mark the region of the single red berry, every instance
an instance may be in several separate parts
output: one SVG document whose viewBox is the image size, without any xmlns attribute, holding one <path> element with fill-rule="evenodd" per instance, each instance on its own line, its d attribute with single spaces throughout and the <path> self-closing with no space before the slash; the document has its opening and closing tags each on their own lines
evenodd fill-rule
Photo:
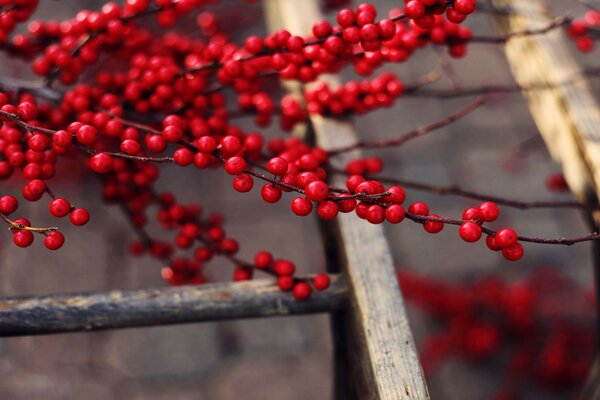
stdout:
<svg viewBox="0 0 600 400">
<path fill-rule="evenodd" d="M 482 235 L 482 231 L 481 226 L 473 222 L 469 221 L 462 224 L 459 229 L 459 236 L 465 241 L 471 243 L 478 241 Z"/>
<path fill-rule="evenodd" d="M 498 246 L 505 248 L 511 246 L 517 242 L 518 238 L 518 234 L 512 229 L 508 228 L 504 228 L 497 231 L 495 237 L 495 241 Z"/>
<path fill-rule="evenodd" d="M 69 214 L 71 207 L 70 203 L 66 199 L 62 198 L 57 198 L 52 201 L 49 206 L 50 211 L 53 216 L 58 217 L 63 217 Z"/>
<path fill-rule="evenodd" d="M 168 142 L 177 142 L 183 138 L 183 132 L 180 127 L 179 127 L 175 125 L 167 125 L 162 131 L 162 137 Z"/>
<path fill-rule="evenodd" d="M 328 185 L 324 182 L 319 180 L 315 180 L 307 184 L 305 188 L 305 194 L 307 198 L 311 200 L 316 202 L 324 200 L 328 195 L 329 190 Z"/>
<path fill-rule="evenodd" d="M 225 163 L 225 169 L 228 174 L 234 175 L 238 175 L 244 172 L 247 167 L 247 164 L 243 157 L 235 156 L 228 159 Z"/>
<path fill-rule="evenodd" d="M 175 164 L 176 164 L 183 167 L 183 166 L 187 166 L 191 164 L 192 163 L 194 159 L 194 155 L 191 150 L 188 149 L 188 148 L 182 147 L 174 151 L 173 157 Z"/>
<path fill-rule="evenodd" d="M 269 203 L 274 203 L 278 202 L 281 198 L 282 197 L 282 193 L 281 189 L 274 185 L 270 183 L 266 183 L 261 190 L 261 196 L 263 200 Z"/>
<path fill-rule="evenodd" d="M 18 200 L 13 196 L 9 195 L 5 195 L 5 196 L 0 197 L 0 213 L 7 215 L 9 215 L 14 212 L 18 209 Z"/>
<path fill-rule="evenodd" d="M 296 269 L 295 265 L 291 261 L 282 259 L 278 260 L 275 260 L 274 265 L 274 269 L 273 267 L 274 272 L 281 276 L 283 275 L 287 275 L 289 276 L 293 275 Z"/>
<path fill-rule="evenodd" d="M 210 136 L 204 136 L 199 138 L 196 142 L 198 149 L 201 153 L 205 153 L 208 154 L 213 152 L 217 147 L 217 142 L 214 137 Z"/>
<path fill-rule="evenodd" d="M 498 218 L 499 214 L 499 208 L 495 203 L 491 202 L 485 202 L 481 204 L 478 207 L 481 214 L 481 219 L 486 222 L 493 222 Z"/>
<path fill-rule="evenodd" d="M 368 221 L 373 224 L 378 224 L 382 223 L 385 219 L 385 211 L 382 206 L 375 204 L 374 205 L 370 205 L 367 210 L 366 217 L 367 221 Z"/>
<path fill-rule="evenodd" d="M 290 276 L 279 276 L 277 279 L 277 284 L 280 289 L 280 290 L 287 291 L 291 291 L 294 286 L 294 279 Z"/>
<path fill-rule="evenodd" d="M 317 211 L 319 217 L 325 220 L 331 220 L 336 217 L 339 211 L 338 204 L 332 201 L 323 201 L 318 204 Z"/>
<path fill-rule="evenodd" d="M 325 274 L 317 274 L 313 279 L 313 285 L 315 289 L 320 291 L 325 290 L 330 286 L 330 279 L 329 275 Z"/>
<path fill-rule="evenodd" d="M 454 9 L 460 13 L 466 15 L 470 14 L 474 12 L 476 8 L 476 0 L 455 0 L 454 3 Z"/>
<path fill-rule="evenodd" d="M 64 235 L 60 232 L 58 231 L 54 231 L 50 233 L 45 237 L 44 242 L 45 247 L 51 250 L 56 250 L 60 249 L 63 245 L 65 241 Z"/>
<path fill-rule="evenodd" d="M 409 18 L 414 19 L 421 18 L 425 15 L 426 11 L 425 6 L 421 1 L 417 0 L 412 0 L 407 2 L 404 8 L 404 12 Z"/>
<path fill-rule="evenodd" d="M 76 132 L 76 138 L 78 142 L 84 145 L 89 146 L 93 145 L 97 139 L 97 131 L 95 127 L 90 125 L 81 125 Z"/>
<path fill-rule="evenodd" d="M 248 192 L 252 189 L 254 182 L 251 176 L 247 174 L 240 174 L 234 178 L 232 184 L 233 186 L 236 191 L 244 193 L 244 192 Z"/>
<path fill-rule="evenodd" d="M 434 234 L 440 232 L 444 227 L 444 223 L 439 221 L 431 221 L 427 220 L 423 225 L 426 232 Z M 430 217 L 437 218 L 441 218 L 440 216 L 435 214 L 431 214 Z"/>
<path fill-rule="evenodd" d="M 225 137 L 221 140 L 221 144 L 222 152 L 227 156 L 231 156 L 237 154 L 241 150 L 242 146 L 239 138 L 235 136 L 230 135 Z"/>
<path fill-rule="evenodd" d="M 280 157 L 274 157 L 269 160 L 267 164 L 267 168 L 269 172 L 275 175 L 283 176 L 288 170 L 288 162 L 282 158 Z"/>
<path fill-rule="evenodd" d="M 481 212 L 479 208 L 466 208 L 462 215 L 462 219 L 468 221 L 477 221 L 481 220 L 482 214 L 481 216 Z"/>
<path fill-rule="evenodd" d="M 504 258 L 510 261 L 516 261 L 522 258 L 523 254 L 524 254 L 524 250 L 521 244 L 517 242 L 508 247 L 504 247 L 502 250 L 502 254 Z"/>
<path fill-rule="evenodd" d="M 298 197 L 293 199 L 291 203 L 291 209 L 294 213 L 299 216 L 305 216 L 309 215 L 312 211 L 313 207 L 312 203 L 307 199 L 303 197 Z"/>
<path fill-rule="evenodd" d="M 33 243 L 34 239 L 33 233 L 31 231 L 23 230 L 17 230 L 13 235 L 13 241 L 16 246 L 24 248 L 29 246 Z"/>
<path fill-rule="evenodd" d="M 260 251 L 255 255 L 254 259 L 254 263 L 257 269 L 267 269 L 272 265 L 273 261 L 273 257 L 271 253 L 266 251 Z"/>
<path fill-rule="evenodd" d="M 405 192 L 403 188 L 399 186 L 393 186 L 389 188 L 386 191 L 391 193 L 391 195 L 385 198 L 388 201 L 393 202 L 391 203 L 401 204 L 405 201 L 406 197 L 406 196 Z"/>
<path fill-rule="evenodd" d="M 312 290 L 309 284 L 305 282 L 299 282 L 294 285 L 293 290 L 293 295 L 295 299 L 301 301 L 301 300 L 305 300 L 309 298 L 312 292 Z"/>
<path fill-rule="evenodd" d="M 489 234 L 486 238 L 486 244 L 489 249 L 493 251 L 498 251 L 502 250 L 502 247 L 497 244 L 494 237 L 490 235 Z"/>
<path fill-rule="evenodd" d="M 86 209 L 82 208 L 75 208 L 77 209 L 72 210 L 69 216 L 70 220 L 73 225 L 80 226 L 87 224 L 90 218 L 89 213 Z"/>
<path fill-rule="evenodd" d="M 388 206 L 385 211 L 385 217 L 388 221 L 389 222 L 393 224 L 397 224 L 403 221 L 405 217 L 405 211 L 403 207 L 401 205 L 397 204 L 393 204 L 389 206 Z"/>
<path fill-rule="evenodd" d="M 408 212 L 412 214 L 423 216 L 425 216 L 429 215 L 429 208 L 425 203 L 421 202 L 415 202 L 410 205 L 408 209 Z"/>
<path fill-rule="evenodd" d="M 91 169 L 95 172 L 101 174 L 107 173 L 112 169 L 113 163 L 112 157 L 106 153 L 100 152 L 91 157 L 89 163 Z"/>
</svg>

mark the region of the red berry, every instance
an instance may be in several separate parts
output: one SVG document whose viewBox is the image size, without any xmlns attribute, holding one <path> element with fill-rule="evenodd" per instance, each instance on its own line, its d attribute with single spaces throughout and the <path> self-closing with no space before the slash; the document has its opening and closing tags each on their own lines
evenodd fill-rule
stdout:
<svg viewBox="0 0 600 400">
<path fill-rule="evenodd" d="M 473 222 L 469 221 L 462 224 L 459 229 L 459 234 L 462 239 L 467 242 L 472 243 L 477 241 L 481 238 L 482 232 L 481 226 Z"/>
<path fill-rule="evenodd" d="M 494 237 L 490 235 L 489 234 L 486 238 L 486 244 L 489 249 L 493 251 L 498 251 L 502 250 L 502 247 L 497 244 Z"/>
<path fill-rule="evenodd" d="M 408 212 L 412 214 L 423 216 L 427 216 L 429 213 L 429 208 L 425 203 L 421 202 L 415 202 L 410 205 L 408 209 Z"/>
<path fill-rule="evenodd" d="M 425 5 L 421 1 L 417 0 L 412 0 L 407 2 L 404 8 L 404 12 L 409 18 L 414 19 L 420 18 L 424 16 L 426 12 Z"/>
<path fill-rule="evenodd" d="M 31 231 L 23 230 L 17 230 L 13 235 L 13 241 L 16 246 L 24 248 L 29 246 L 33 243 L 34 239 L 33 233 Z"/>
<path fill-rule="evenodd" d="M 437 221 L 426 221 L 424 224 L 424 229 L 429 233 L 435 234 L 436 233 L 440 232 L 444 227 L 444 223 Z M 435 214 L 431 214 L 430 217 L 439 218 L 440 218 L 440 216 Z"/>
<path fill-rule="evenodd" d="M 77 208 L 72 211 L 71 212 L 69 217 L 71 222 L 73 225 L 80 226 L 87 224 L 90 218 L 89 213 L 86 209 L 81 208 Z"/>
<path fill-rule="evenodd" d="M 288 162 L 282 158 L 278 157 L 273 157 L 268 161 L 267 166 L 268 171 L 275 175 L 283 176 L 288 170 Z"/>
<path fill-rule="evenodd" d="M 226 172 L 232 175 L 238 175 L 244 172 L 247 167 L 247 164 L 243 157 L 235 156 L 228 159 L 225 163 L 225 168 Z"/>
<path fill-rule="evenodd" d="M 517 242 L 518 238 L 518 234 L 512 229 L 508 228 L 504 228 L 497 231 L 495 237 L 495 241 L 498 246 L 505 248 L 511 246 Z"/>
<path fill-rule="evenodd" d="M 485 202 L 481 204 L 478 207 L 481 214 L 481 219 L 486 222 L 493 222 L 498 218 L 499 214 L 499 208 L 495 203 L 491 202 Z"/>
<path fill-rule="evenodd" d="M 63 217 L 69 214 L 71 207 L 70 203 L 66 199 L 62 198 L 57 198 L 51 202 L 49 207 L 51 214 L 55 216 L 56 217 Z"/>
<path fill-rule="evenodd" d="M 385 219 L 385 211 L 382 206 L 374 204 L 375 205 L 370 205 L 367 210 L 366 217 L 366 218 L 370 223 L 374 224 L 378 224 L 382 223 Z"/>
<path fill-rule="evenodd" d="M 275 260 L 274 265 L 274 269 L 273 267 L 274 272 L 281 276 L 284 275 L 290 276 L 293 275 L 296 269 L 295 265 L 291 261 L 282 259 L 280 260 Z"/>
<path fill-rule="evenodd" d="M 460 13 L 466 15 L 470 14 L 474 12 L 476 8 L 476 0 L 455 0 L 454 3 L 454 9 Z"/>
<path fill-rule="evenodd" d="M 255 255 L 254 260 L 255 267 L 261 269 L 266 269 L 270 267 L 273 262 L 273 257 L 270 252 L 264 251 L 260 251 Z"/>
<path fill-rule="evenodd" d="M 299 282 L 294 285 L 293 290 L 293 295 L 296 300 L 305 300 L 309 298 L 312 292 L 312 290 L 309 284 L 305 282 Z"/>
<path fill-rule="evenodd" d="M 52 250 L 56 250 L 60 249 L 63 245 L 65 240 L 64 236 L 61 232 L 57 231 L 53 231 L 46 236 L 44 240 L 44 244 L 48 249 Z"/>
<path fill-rule="evenodd" d="M 175 164 L 176 164 L 183 167 L 183 166 L 187 166 L 191 164 L 192 163 L 194 159 L 194 155 L 191 150 L 187 149 L 188 148 L 181 147 L 174 152 L 173 157 Z"/>
<path fill-rule="evenodd" d="M 274 185 L 270 183 L 266 183 L 261 190 L 261 196 L 263 200 L 269 203 L 274 203 L 278 202 L 281 198 L 282 197 L 282 193 L 281 189 Z"/>
<path fill-rule="evenodd" d="M 95 172 L 101 174 L 107 173 L 112 169 L 113 163 L 112 157 L 106 153 L 100 152 L 91 157 L 89 164 L 91 169 Z"/>
<path fill-rule="evenodd" d="M 324 182 L 319 180 L 315 180 L 307 184 L 305 188 L 305 194 L 307 198 L 311 200 L 316 202 L 324 200 L 328 195 L 329 190 L 328 185 Z"/>
<path fill-rule="evenodd" d="M 291 209 L 296 215 L 301 216 L 305 216 L 309 215 L 312 211 L 313 207 L 312 203 L 304 197 L 298 197 L 291 201 Z"/>
<path fill-rule="evenodd" d="M 280 289 L 280 290 L 287 291 L 291 291 L 294 286 L 294 279 L 290 276 L 281 276 L 277 278 L 277 284 Z"/>
<path fill-rule="evenodd" d="M 479 208 L 468 208 L 463 212 L 462 217 L 462 219 L 468 221 L 478 221 L 482 218 L 481 212 Z"/>
<path fill-rule="evenodd" d="M 339 207 L 335 202 L 331 201 L 323 201 L 318 204 L 317 211 L 319 217 L 325 220 L 331 220 L 336 217 L 339 211 Z"/>
<path fill-rule="evenodd" d="M 233 186 L 236 191 L 244 193 L 245 192 L 249 192 L 252 188 L 254 183 L 252 178 L 250 175 L 246 174 L 240 174 L 234 178 L 233 183 L 232 181 Z"/>
<path fill-rule="evenodd" d="M 198 149 L 201 153 L 205 153 L 208 154 L 213 152 L 217 147 L 217 143 L 213 136 L 204 136 L 199 138 L 196 142 Z"/>
<path fill-rule="evenodd" d="M 330 279 L 329 275 L 325 274 L 317 274 L 313 279 L 313 285 L 315 289 L 320 291 L 325 290 L 330 286 Z"/>
<path fill-rule="evenodd" d="M 405 201 L 406 197 L 406 196 L 405 192 L 403 188 L 399 186 L 393 186 L 389 188 L 386 191 L 391 193 L 392 194 L 385 199 L 389 201 L 397 204 L 401 204 Z"/>
<path fill-rule="evenodd" d="M 9 215 L 17 210 L 18 206 L 18 201 L 14 196 L 6 195 L 1 197 L 0 198 L 0 213 L 7 215 Z"/>
<path fill-rule="evenodd" d="M 524 254 L 524 250 L 521 244 L 517 242 L 508 247 L 504 247 L 502 250 L 502 254 L 507 260 L 512 261 L 516 261 L 522 258 L 523 254 Z"/>
<path fill-rule="evenodd" d="M 393 204 L 389 206 L 388 206 L 385 211 L 385 216 L 388 221 L 389 222 L 393 224 L 397 224 L 403 221 L 405 217 L 405 211 L 403 207 L 401 205 L 397 204 Z"/>
<path fill-rule="evenodd" d="M 76 131 L 76 138 L 78 142 L 84 145 L 91 146 L 96 142 L 97 138 L 97 132 L 96 128 L 90 125 L 83 125 Z"/>
</svg>

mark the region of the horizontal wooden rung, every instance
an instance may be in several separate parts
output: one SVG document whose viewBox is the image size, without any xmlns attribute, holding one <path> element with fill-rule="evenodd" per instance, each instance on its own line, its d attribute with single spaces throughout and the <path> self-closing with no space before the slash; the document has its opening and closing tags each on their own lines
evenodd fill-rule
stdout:
<svg viewBox="0 0 600 400">
<path fill-rule="evenodd" d="M 294 315 L 336 311 L 345 308 L 347 296 L 347 287 L 344 279 L 333 274 L 331 287 L 324 292 L 314 292 L 308 300 L 297 302 L 290 293 L 281 291 L 272 280 L 255 280 L 244 282 L 208 284 L 199 286 L 187 286 L 87 293 L 8 298 L 0 299 L 0 337 L 112 329 L 234 319 Z"/>
</svg>

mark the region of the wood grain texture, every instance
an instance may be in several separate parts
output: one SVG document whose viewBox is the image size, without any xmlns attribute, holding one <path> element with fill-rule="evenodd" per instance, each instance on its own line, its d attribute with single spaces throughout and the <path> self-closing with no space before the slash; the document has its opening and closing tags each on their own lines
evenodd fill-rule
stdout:
<svg viewBox="0 0 600 400">
<path fill-rule="evenodd" d="M 391 400 L 408 399 L 428 399 L 429 395 L 419 362 L 394 269 L 394 265 L 382 227 L 370 224 L 352 215 L 339 215 L 337 219 L 338 242 L 345 261 L 341 269 L 348 280 L 350 291 L 350 307 L 344 317 L 347 337 L 351 376 L 349 380 L 353 387 L 355 398 Z M 267 0 L 265 4 L 271 30 L 285 28 L 293 34 L 309 34 L 313 23 L 323 18 L 319 13 L 318 2 L 313 0 Z M 341 120 L 327 119 L 313 114 L 311 121 L 317 144 L 326 149 L 352 144 L 359 139 L 350 123 Z M 360 157 L 359 151 L 335 157 L 342 166 L 347 159 Z M 324 76 L 324 80 L 334 87 L 339 84 L 335 76 Z M 345 180 L 338 176 L 331 183 L 335 186 L 344 186 Z M 342 396 L 338 393 L 335 398 L 352 398 L 352 393 L 347 392 Z"/>
<path fill-rule="evenodd" d="M 562 29 L 557 29 L 547 34 L 510 39 L 505 47 L 507 58 L 516 81 L 522 86 L 526 87 L 536 82 L 543 82 L 555 87 L 553 89 L 524 92 L 533 118 L 553 158 L 562 165 L 566 179 L 575 196 L 581 201 L 595 201 L 600 193 L 600 108 L 578 64 L 573 58 Z M 539 0 L 493 0 L 494 5 L 512 7 L 518 15 L 505 16 L 497 15 L 494 20 L 500 32 L 504 34 L 511 32 L 544 27 L 549 23 L 544 2 Z M 583 78 L 578 80 L 572 78 L 579 75 Z"/>
<path fill-rule="evenodd" d="M 331 288 L 322 292 L 315 292 L 307 301 L 296 301 L 290 293 L 283 292 L 270 280 L 254 280 L 245 282 L 210 284 L 195 286 L 188 286 L 93 293 L 65 294 L 31 297 L 0 298 L 0 337 L 17 336 L 149 326 L 245 318 L 280 316 L 311 313 L 328 312 L 343 309 L 347 302 L 347 286 L 339 276 L 333 275 Z"/>
</svg>

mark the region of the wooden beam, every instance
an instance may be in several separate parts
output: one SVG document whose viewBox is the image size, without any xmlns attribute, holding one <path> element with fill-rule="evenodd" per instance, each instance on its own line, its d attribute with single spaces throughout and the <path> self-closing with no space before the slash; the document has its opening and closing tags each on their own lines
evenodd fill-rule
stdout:
<svg viewBox="0 0 600 400">
<path fill-rule="evenodd" d="M 234 319 L 293 315 L 336 311 L 345 308 L 347 297 L 347 286 L 342 278 L 333 274 L 331 288 L 322 292 L 316 292 L 306 301 L 296 301 L 290 293 L 283 292 L 270 280 L 255 280 L 244 282 L 208 284 L 202 285 L 91 293 L 65 294 L 31 297 L 0 298 L 0 337 L 112 329 Z"/>
<path fill-rule="evenodd" d="M 523 93 L 528 103 L 530 111 L 551 155 L 562 167 L 564 175 L 572 192 L 579 201 L 597 203 L 600 196 L 600 108 L 580 67 L 572 56 L 569 44 L 562 29 L 553 31 L 545 35 L 514 38 L 508 41 L 505 47 L 507 58 L 516 81 L 523 88 L 535 83 L 544 83 L 553 88 L 546 90 L 528 91 Z M 509 7 L 515 12 L 508 15 L 494 15 L 494 21 L 502 34 L 518 31 L 539 29 L 547 25 L 550 19 L 547 13 L 548 8 L 543 0 L 492 0 L 493 5 L 500 7 Z M 600 400 L 600 360 L 597 356 L 581 398 L 585 400 Z M 594 241 L 593 246 L 596 287 L 600 291 L 600 243 Z M 591 229 L 597 232 L 600 228 L 600 211 L 587 213 Z M 598 320 L 600 324 L 600 302 L 597 306 Z M 597 334 L 600 339 L 600 325 L 597 326 Z M 572 79 L 578 76 L 582 79 Z"/>
<path fill-rule="evenodd" d="M 527 101 L 533 118 L 553 158 L 562 165 L 565 177 L 574 195 L 581 201 L 596 201 L 600 194 L 600 108 L 580 67 L 573 57 L 562 29 L 556 29 L 546 34 L 512 38 L 506 43 L 505 50 L 513 75 L 520 86 L 526 87 L 538 83 L 545 83 L 554 89 L 528 91 L 523 93 Z M 493 4 L 499 7 L 511 7 L 515 13 L 508 15 L 495 15 L 494 20 L 500 32 L 506 34 L 510 32 L 540 29 L 550 22 L 544 0 L 493 0 Z M 573 79 L 579 75 L 583 79 Z"/>
<path fill-rule="evenodd" d="M 348 342 L 352 374 L 350 381 L 353 385 L 355 398 L 364 399 L 398 400 L 403 399 L 428 399 L 429 395 L 419 362 L 394 269 L 394 265 L 382 227 L 364 222 L 353 214 L 337 216 L 338 242 L 345 261 L 341 267 L 342 273 L 348 278 L 350 305 L 345 318 L 347 338 L 339 338 Z M 314 0 L 268 0 L 265 4 L 271 31 L 283 27 L 293 34 L 309 35 L 313 23 L 323 18 L 319 11 L 318 2 Z M 317 144 L 325 149 L 335 148 L 354 143 L 359 139 L 351 124 L 346 121 L 323 118 L 313 114 L 311 120 Z M 342 166 L 348 159 L 360 157 L 359 151 L 335 157 Z M 336 186 L 345 186 L 344 178 L 337 176 L 330 183 Z M 323 77 L 332 87 L 340 84 L 334 76 Z M 351 398 L 352 393 L 342 396 L 337 394 L 336 398 Z"/>
</svg>

